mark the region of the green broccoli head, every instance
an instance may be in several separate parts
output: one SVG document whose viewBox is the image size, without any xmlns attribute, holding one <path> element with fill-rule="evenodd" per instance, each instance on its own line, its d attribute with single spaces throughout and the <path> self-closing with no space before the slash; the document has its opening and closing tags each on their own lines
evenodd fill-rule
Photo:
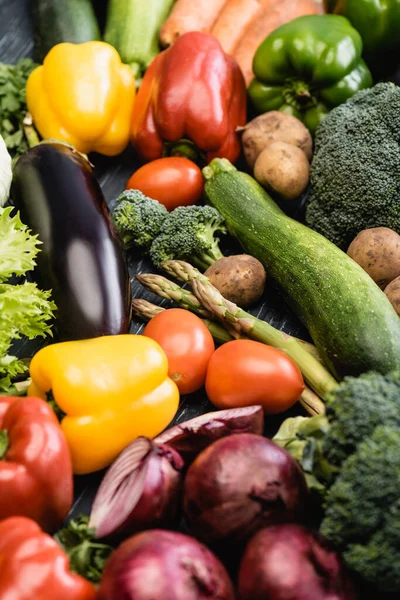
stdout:
<svg viewBox="0 0 400 600">
<path fill-rule="evenodd" d="M 371 437 L 364 440 L 342 466 L 340 474 L 326 496 L 325 517 L 321 526 L 321 532 L 342 552 L 347 565 L 365 581 L 374 585 L 381 592 L 400 592 L 400 431 L 399 427 L 378 426 Z"/>
<path fill-rule="evenodd" d="M 151 260 L 157 265 L 166 260 L 178 259 L 187 260 L 193 263 L 204 271 L 216 260 L 223 257 L 219 247 L 219 239 L 215 237 L 216 232 L 226 233 L 226 229 L 222 215 L 214 208 L 207 206 L 188 206 L 186 207 L 179 207 L 169 214 L 161 226 L 160 233 L 154 241 L 150 250 Z"/>
<path fill-rule="evenodd" d="M 315 140 L 315 151 L 311 169 L 311 190 L 306 211 L 306 223 L 345 251 L 357 234 L 364 229 L 381 226 L 386 226 L 400 233 L 400 87 L 389 83 L 379 83 L 375 87 L 359 92 L 347 102 L 332 110 L 318 128 Z"/>
<path fill-rule="evenodd" d="M 117 200 L 118 204 L 113 213 L 114 222 L 118 230 L 126 248 L 137 247 L 143 250 L 148 251 L 153 241 L 158 234 L 162 225 L 168 214 L 167 209 L 157 201 L 146 196 L 138 190 L 127 190 L 122 193 Z"/>
<path fill-rule="evenodd" d="M 346 458 L 354 452 L 360 442 L 372 434 L 376 427 L 381 424 L 391 425 L 400 427 L 400 372 L 395 372 L 385 375 L 373 372 L 369 372 L 357 377 L 346 377 L 336 389 L 330 393 L 327 399 L 326 413 L 329 424 L 322 446 L 322 453 L 331 465 L 340 466 Z"/>
</svg>

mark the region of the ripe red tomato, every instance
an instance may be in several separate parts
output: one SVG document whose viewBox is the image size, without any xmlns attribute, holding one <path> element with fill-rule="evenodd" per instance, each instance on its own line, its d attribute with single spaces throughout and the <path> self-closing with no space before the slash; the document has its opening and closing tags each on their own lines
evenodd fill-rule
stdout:
<svg viewBox="0 0 400 600">
<path fill-rule="evenodd" d="M 211 334 L 199 317 L 183 309 L 168 309 L 155 316 L 147 325 L 144 330 L 144 335 L 153 339 L 162 347 L 168 359 L 169 367 L 169 376 L 176 384 L 181 394 L 188 394 L 196 391 L 204 385 L 208 363 L 215 349 L 214 342 Z"/>
<path fill-rule="evenodd" d="M 193 162 L 188 159 L 181 157 L 168 157 L 159 159 L 146 164 L 140 168 L 132 175 L 127 184 L 126 189 L 137 189 L 149 197 L 157 200 L 162 204 L 170 211 L 179 206 L 184 206 L 196 204 L 200 200 L 203 190 L 204 185 L 202 173 L 199 167 Z"/>
<path fill-rule="evenodd" d="M 206 381 L 206 392 L 211 402 L 218 408 L 233 408 L 259 404 L 263 406 L 265 413 L 270 414 L 276 414 L 284 411 L 291 407 L 299 398 L 304 389 L 303 377 L 297 365 L 281 351 L 261 343 L 249 340 L 234 340 L 223 345 L 216 350 L 211 358 L 208 367 Z"/>
</svg>

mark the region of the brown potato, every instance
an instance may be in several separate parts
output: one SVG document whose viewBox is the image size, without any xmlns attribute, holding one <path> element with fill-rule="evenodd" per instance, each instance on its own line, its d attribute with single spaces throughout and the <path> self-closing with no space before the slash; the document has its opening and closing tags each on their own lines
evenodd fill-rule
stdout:
<svg viewBox="0 0 400 600">
<path fill-rule="evenodd" d="M 260 153 L 270 144 L 278 141 L 288 143 L 303 150 L 309 161 L 312 159 L 312 138 L 310 133 L 303 123 L 294 116 L 277 111 L 270 111 L 259 116 L 251 121 L 243 128 L 238 131 L 242 131 L 242 143 L 243 149 L 248 165 L 253 168 Z"/>
<path fill-rule="evenodd" d="M 306 156 L 302 150 L 295 146 L 282 142 L 274 142 L 262 151 L 256 161 L 254 168 L 254 177 L 266 190 L 277 193 L 281 197 L 286 200 L 293 200 L 299 197 L 304 191 L 308 185 L 310 174 L 310 167 Z"/>
<path fill-rule="evenodd" d="M 241 307 L 246 307 L 258 301 L 264 292 L 266 279 L 266 273 L 262 264 L 256 259 L 249 255 L 244 254 L 226 257 L 216 261 L 212 266 L 208 268 L 205 274 L 225 298 Z"/>
<path fill-rule="evenodd" d="M 385 293 L 392 304 L 394 308 L 400 317 L 400 276 L 390 282 L 388 286 L 384 289 L 384 293 Z"/>
<path fill-rule="evenodd" d="M 361 266 L 382 289 L 386 287 L 389 283 L 400 275 L 400 235 L 394 231 L 386 227 L 378 227 L 364 230 L 360 232 L 352 242 L 347 250 L 347 254 Z"/>
</svg>

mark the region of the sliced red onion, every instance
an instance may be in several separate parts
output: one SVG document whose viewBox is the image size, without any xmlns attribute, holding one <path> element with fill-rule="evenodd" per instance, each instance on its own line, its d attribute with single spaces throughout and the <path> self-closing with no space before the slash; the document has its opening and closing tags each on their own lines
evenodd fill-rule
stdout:
<svg viewBox="0 0 400 600">
<path fill-rule="evenodd" d="M 239 574 L 239 600 L 309 600 L 355 600 L 356 596 L 354 587 L 338 555 L 328 547 L 324 539 L 296 524 L 286 524 L 263 529 L 252 538 L 247 547 L 241 563 Z"/>
<path fill-rule="evenodd" d="M 167 526 L 173 522 L 179 510 L 183 460 L 175 450 L 163 444 L 155 444 L 152 440 L 142 437 L 137 439 L 127 447 L 109 468 L 100 486 L 95 498 L 90 517 L 89 527 L 94 528 L 96 537 L 100 538 L 111 535 L 130 534 L 147 528 Z"/>
<path fill-rule="evenodd" d="M 221 542 L 237 544 L 246 540 L 259 529 L 269 525 L 296 520 L 302 517 L 308 495 L 304 476 L 297 462 L 284 450 L 268 439 L 261 436 L 250 434 L 236 434 L 215 442 L 200 454 L 188 469 L 184 484 L 184 510 L 186 521 L 195 536 L 209 544 L 217 544 Z"/>
<path fill-rule="evenodd" d="M 217 411 L 208 413 L 169 428 L 155 439 L 155 443 L 167 444 L 179 452 L 187 464 L 191 462 L 199 453 L 216 440 L 237 433 L 250 433 L 262 435 L 264 426 L 264 411 L 260 405 Z"/>
<path fill-rule="evenodd" d="M 232 584 L 224 567 L 210 550 L 193 538 L 177 532 L 158 530 L 152 530 L 135 535 L 127 540 L 113 553 L 106 566 L 97 596 L 98 600 L 233 600 L 235 596 Z"/>
</svg>

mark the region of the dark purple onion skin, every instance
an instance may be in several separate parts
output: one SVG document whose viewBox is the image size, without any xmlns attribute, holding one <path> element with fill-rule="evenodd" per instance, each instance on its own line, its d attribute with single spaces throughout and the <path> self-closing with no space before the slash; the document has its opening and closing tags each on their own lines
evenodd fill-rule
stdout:
<svg viewBox="0 0 400 600">
<path fill-rule="evenodd" d="M 238 582 L 240 600 L 355 600 L 357 595 L 339 556 L 329 548 L 324 539 L 296 524 L 285 524 L 266 528 L 258 532 L 249 542 L 241 563 Z"/>
<path fill-rule="evenodd" d="M 250 434 L 236 434 L 216 441 L 199 455 L 189 468 L 184 483 L 184 509 L 185 519 L 192 533 L 207 544 L 217 547 L 223 543 L 224 547 L 236 546 L 245 542 L 258 530 L 269 525 L 299 520 L 303 518 L 308 497 L 308 492 L 304 476 L 297 462 L 284 450 L 268 439 L 261 436 Z"/>
<path fill-rule="evenodd" d="M 210 550 L 193 538 L 183 534 L 164 530 L 150 530 L 136 535 L 125 541 L 112 555 L 106 565 L 96 600 L 235 600 L 235 595 L 231 580 L 222 564 Z"/>
<path fill-rule="evenodd" d="M 171 427 L 155 438 L 155 443 L 167 444 L 179 452 L 186 464 L 190 464 L 198 454 L 215 441 L 219 439 L 233 434 L 244 433 L 263 434 L 264 424 L 264 412 L 261 406 L 250 406 L 236 409 L 230 409 L 208 413 Z"/>
<path fill-rule="evenodd" d="M 151 449 L 145 458 L 146 462 L 146 474 L 144 482 L 142 495 L 137 503 L 121 525 L 105 537 L 119 539 L 150 528 L 168 527 L 176 523 L 181 506 L 182 480 L 182 471 L 184 463 L 178 452 L 166 445 L 156 445 L 150 439 Z M 101 527 L 96 527 L 96 537 L 101 537 Z M 98 493 L 102 493 L 100 487 Z"/>
</svg>

